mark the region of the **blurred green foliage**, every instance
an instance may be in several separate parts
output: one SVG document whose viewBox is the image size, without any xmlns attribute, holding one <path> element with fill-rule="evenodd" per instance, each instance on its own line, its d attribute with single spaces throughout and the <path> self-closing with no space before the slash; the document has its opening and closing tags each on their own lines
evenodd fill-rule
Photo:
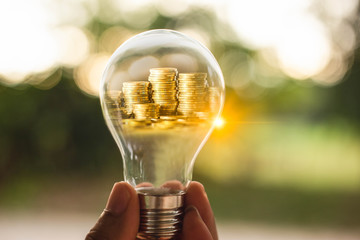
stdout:
<svg viewBox="0 0 360 240">
<path fill-rule="evenodd" d="M 0 102 L 1 126 L 0 147 L 1 151 L 0 162 L 0 174 L 3 181 L 19 172 L 28 171 L 58 173 L 69 171 L 101 171 L 114 160 L 113 155 L 118 155 L 118 151 L 109 133 L 106 129 L 102 115 L 99 100 L 93 97 L 88 97 L 81 93 L 70 78 L 63 77 L 59 84 L 51 90 L 44 91 L 31 86 L 21 86 L 16 88 L 0 87 Z"/>
</svg>

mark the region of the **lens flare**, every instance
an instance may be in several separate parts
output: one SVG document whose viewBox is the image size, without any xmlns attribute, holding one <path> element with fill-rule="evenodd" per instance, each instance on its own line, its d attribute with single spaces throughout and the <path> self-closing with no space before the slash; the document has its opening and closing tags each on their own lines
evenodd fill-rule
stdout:
<svg viewBox="0 0 360 240">
<path fill-rule="evenodd" d="M 225 120 L 222 118 L 217 118 L 214 122 L 216 128 L 223 128 L 225 124 Z"/>
</svg>

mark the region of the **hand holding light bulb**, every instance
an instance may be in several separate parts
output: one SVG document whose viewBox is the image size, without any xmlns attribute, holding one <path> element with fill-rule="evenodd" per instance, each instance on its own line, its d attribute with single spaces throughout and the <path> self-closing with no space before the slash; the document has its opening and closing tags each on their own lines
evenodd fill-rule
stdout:
<svg viewBox="0 0 360 240">
<path fill-rule="evenodd" d="M 85 240 L 101 240 L 105 239 L 110 240 L 135 240 L 139 226 L 139 206 L 137 194 L 135 190 L 131 186 L 124 182 L 114 184 L 105 209 L 94 227 L 87 236 Z M 218 238 L 213 214 L 203 186 L 197 182 L 192 182 L 189 187 L 185 199 L 185 210 L 182 233 L 179 237 L 180 240 L 195 240 L 199 239 L 204 240 L 217 240 Z"/>
<path fill-rule="evenodd" d="M 111 57 L 104 72 L 100 87 L 100 98 L 105 120 L 120 150 L 124 165 L 124 180 L 136 190 L 138 197 L 140 221 L 137 238 L 142 239 L 160 239 L 165 240 L 176 239 L 181 234 L 184 216 L 184 207 L 189 204 L 186 200 L 191 180 L 194 163 L 199 152 L 213 130 L 215 121 L 219 116 L 223 106 L 225 89 L 221 70 L 216 60 L 209 50 L 197 41 L 179 32 L 168 30 L 152 30 L 134 36 L 119 47 Z"/>
</svg>

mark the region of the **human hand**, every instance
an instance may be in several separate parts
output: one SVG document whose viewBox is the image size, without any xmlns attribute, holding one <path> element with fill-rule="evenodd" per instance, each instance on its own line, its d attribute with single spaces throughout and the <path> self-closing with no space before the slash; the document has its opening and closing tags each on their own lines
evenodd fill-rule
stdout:
<svg viewBox="0 0 360 240">
<path fill-rule="evenodd" d="M 139 204 L 137 194 L 133 187 L 125 182 L 115 183 L 110 195 L 105 209 L 97 222 L 87 235 L 85 240 L 135 240 L 139 226 Z M 180 239 L 183 240 L 218 240 L 218 239 L 214 216 L 204 188 L 199 182 L 191 182 L 189 187 L 185 196 L 185 211 L 182 231 Z"/>
</svg>

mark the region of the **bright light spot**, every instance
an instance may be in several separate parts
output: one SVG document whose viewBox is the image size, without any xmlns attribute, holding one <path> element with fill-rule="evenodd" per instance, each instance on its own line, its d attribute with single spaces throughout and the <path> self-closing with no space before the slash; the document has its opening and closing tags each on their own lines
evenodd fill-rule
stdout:
<svg viewBox="0 0 360 240">
<path fill-rule="evenodd" d="M 289 1 L 283 0 L 270 1 L 264 0 L 256 0 L 254 1 L 230 1 L 228 10 L 230 22 L 236 30 L 239 36 L 248 46 L 256 49 L 265 48 L 273 48 L 280 62 L 280 68 L 287 74 L 292 77 L 301 79 L 314 76 L 322 71 L 331 57 L 332 51 L 328 36 L 322 23 L 314 18 L 309 12 L 310 1 L 304 0 Z"/>
<path fill-rule="evenodd" d="M 107 63 L 110 57 L 108 54 L 99 53 L 90 57 L 77 68 L 74 73 L 74 78 L 76 83 L 80 89 L 86 93 L 94 96 L 98 96 L 101 77 Z"/>
<path fill-rule="evenodd" d="M 87 37 L 81 29 L 72 26 L 86 23 L 90 17 L 89 13 L 95 11 L 95 0 L 85 2 L 85 0 L 75 1 L 57 1 L 39 0 L 27 1 L 29 0 L 14 0 L 10 1 L 0 1 L 0 27 L 1 31 L 0 46 L 0 74 L 6 83 L 12 85 L 20 83 L 29 77 L 51 71 L 56 68 L 60 64 L 67 66 L 72 67 L 80 63 L 86 57 L 89 50 L 89 45 Z M 55 28 L 60 24 L 63 24 L 69 20 L 70 27 Z M 85 10 L 84 3 L 87 7 Z"/>
<path fill-rule="evenodd" d="M 226 7 L 228 20 L 239 36 L 248 46 L 256 49 L 270 46 L 278 40 L 276 38 L 284 34 L 288 34 L 283 26 L 285 22 L 292 18 L 300 12 L 305 11 L 309 5 L 309 1 L 305 0 L 295 0 L 291 1 L 283 0 L 275 0 L 271 1 L 265 0 L 240 1 L 230 0 Z"/>
<path fill-rule="evenodd" d="M 296 79 L 313 78 L 319 75 L 325 76 L 324 71 L 332 71 L 328 66 L 334 57 L 339 53 L 345 56 L 353 52 L 356 47 L 355 34 L 354 30 L 348 22 L 353 23 L 357 16 L 357 7 L 360 1 L 354 0 L 345 1 L 331 0 L 320 0 L 316 1 L 304 0 L 296 0 L 292 1 L 282 0 L 276 0 L 272 1 L 264 0 L 243 1 L 235 0 L 225 0 L 217 3 L 211 0 L 202 0 L 202 2 L 207 2 L 216 12 L 219 18 L 227 22 L 232 26 L 240 40 L 248 47 L 260 51 L 271 49 L 271 52 L 267 52 L 268 58 L 277 59 L 268 64 L 279 69 L 286 74 Z M 341 78 L 342 74 L 337 74 L 338 79 L 333 78 L 325 84 L 338 82 Z M 336 71 L 343 72 L 344 68 Z"/>
<path fill-rule="evenodd" d="M 214 122 L 216 128 L 222 128 L 223 127 L 225 123 L 224 119 L 220 118 L 217 118 Z"/>
<path fill-rule="evenodd" d="M 303 18 L 303 19 L 299 17 L 288 21 L 287 31 L 286 34 L 279 35 L 276 43 L 274 44 L 277 55 L 280 62 L 280 67 L 285 73 L 294 78 L 303 79 L 314 76 L 322 71 L 330 60 L 332 53 L 331 43 L 329 42 L 329 38 L 326 34 L 324 29 L 320 22 L 311 17 Z"/>
<path fill-rule="evenodd" d="M 62 65 L 69 67 L 74 67 L 80 64 L 88 55 L 90 51 L 90 45 L 89 40 L 86 34 L 81 29 L 70 26 L 66 26 L 68 27 L 63 27 L 56 30 L 54 35 L 56 36 L 58 54 L 57 52 L 57 61 Z"/>
<path fill-rule="evenodd" d="M 99 7 L 99 2 L 101 1 L 95 0 L 75 0 L 77 1 L 69 0 L 60 0 L 62 1 L 54 0 L 34 0 L 37 1 L 42 1 L 46 7 L 47 13 L 50 15 L 54 25 L 58 25 L 59 24 L 63 25 L 84 26 L 95 16 L 98 11 Z M 32 2 L 31 0 L 27 2 Z"/>
<path fill-rule="evenodd" d="M 10 84 L 16 84 L 20 82 L 30 74 L 43 72 L 51 68 L 54 64 L 56 60 L 56 45 L 53 37 L 49 34 L 50 28 L 47 24 L 49 17 L 43 3 L 39 1 L 13 0 L 15 1 L 0 1 L 0 27 L 1 31 L 0 48 L 0 74 L 6 77 Z"/>
<path fill-rule="evenodd" d="M 99 44 L 102 51 L 105 51 L 110 53 L 111 54 L 124 42 L 128 39 L 132 37 L 133 33 L 128 29 L 124 27 L 111 27 L 104 31 L 101 36 L 99 40 Z"/>
</svg>

